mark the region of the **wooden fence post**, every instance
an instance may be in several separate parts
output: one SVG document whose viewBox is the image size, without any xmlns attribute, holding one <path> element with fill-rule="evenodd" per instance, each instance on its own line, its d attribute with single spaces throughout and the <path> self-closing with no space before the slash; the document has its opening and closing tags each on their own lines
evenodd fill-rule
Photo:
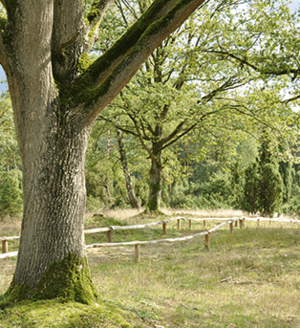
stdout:
<svg viewBox="0 0 300 328">
<path fill-rule="evenodd" d="M 113 229 L 110 227 L 111 230 L 107 231 L 107 241 L 108 243 L 112 243 L 112 241 Z"/>
<path fill-rule="evenodd" d="M 8 241 L 6 240 L 2 240 L 2 253 L 8 253 Z"/>
<path fill-rule="evenodd" d="M 189 229 L 191 229 L 192 225 L 192 220 L 189 219 Z"/>
<path fill-rule="evenodd" d="M 203 220 L 203 226 L 206 227 L 206 220 Z"/>
<path fill-rule="evenodd" d="M 242 226 L 245 227 L 245 223 L 246 221 L 245 217 L 243 218 L 242 219 Z"/>
<path fill-rule="evenodd" d="M 205 236 L 205 248 L 208 249 L 209 249 L 209 233 L 210 235 L 209 231 Z"/>
<path fill-rule="evenodd" d="M 259 228 L 260 224 L 260 219 L 257 219 L 257 225 Z"/>
<path fill-rule="evenodd" d="M 238 225 L 238 220 L 236 220 L 235 223 L 235 227 L 239 226 Z"/>
<path fill-rule="evenodd" d="M 241 230 L 243 227 L 243 220 L 241 219 L 239 219 L 239 226 Z"/>
<path fill-rule="evenodd" d="M 136 262 L 139 262 L 140 260 L 140 244 L 135 244 L 135 258 Z"/>
<path fill-rule="evenodd" d="M 181 219 L 177 219 L 177 229 L 180 230 L 181 228 Z"/>
<path fill-rule="evenodd" d="M 163 225 L 163 233 L 161 234 L 166 235 L 167 233 L 167 223 L 165 222 L 164 221 L 162 227 Z"/>
<path fill-rule="evenodd" d="M 230 233 L 233 233 L 233 221 L 231 221 L 229 226 L 230 228 Z"/>
</svg>

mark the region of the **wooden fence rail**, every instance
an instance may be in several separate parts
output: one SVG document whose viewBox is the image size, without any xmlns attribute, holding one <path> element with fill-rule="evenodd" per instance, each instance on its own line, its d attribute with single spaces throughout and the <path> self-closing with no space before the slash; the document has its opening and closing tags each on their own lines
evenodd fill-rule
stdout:
<svg viewBox="0 0 300 328">
<path fill-rule="evenodd" d="M 237 217 L 231 218 L 200 218 L 198 219 L 194 218 L 176 217 L 168 220 L 139 225 L 125 226 L 114 226 L 85 230 L 84 233 L 89 234 L 101 232 L 107 232 L 107 243 L 101 243 L 89 245 L 86 245 L 86 248 L 111 247 L 135 245 L 135 257 L 138 262 L 140 258 L 140 245 L 147 244 L 168 243 L 191 240 L 196 237 L 205 236 L 205 240 L 204 244 L 206 248 L 209 248 L 209 244 L 210 234 L 215 231 L 226 225 L 229 225 L 230 232 L 233 233 L 234 222 L 236 227 L 239 225 L 240 228 L 244 228 L 246 220 L 251 221 L 256 221 L 258 226 L 260 226 L 260 222 L 263 221 L 287 223 L 296 223 L 300 225 L 300 220 L 282 219 L 278 218 L 274 219 L 258 217 L 258 218 Z M 167 235 L 167 223 L 177 220 L 177 229 L 181 230 L 181 220 L 188 221 L 190 230 L 192 226 L 192 221 L 198 222 L 202 221 L 205 228 L 207 220 L 226 221 L 213 228 L 197 234 L 185 237 L 174 238 L 146 241 L 137 241 L 113 243 L 112 238 L 113 231 L 122 230 L 140 229 L 158 225 L 162 225 L 162 234 Z M 2 254 L 0 254 L 0 258 L 15 257 L 18 252 L 8 252 L 8 241 L 12 240 L 16 240 L 20 238 L 20 236 L 14 236 L 10 237 L 0 237 L 2 244 Z"/>
<path fill-rule="evenodd" d="M 172 243 L 182 241 L 187 241 L 200 236 L 205 236 L 205 247 L 209 249 L 209 235 L 213 232 L 219 229 L 224 226 L 232 223 L 233 222 L 231 219 L 230 221 L 222 223 L 215 227 L 209 230 L 192 235 L 184 237 L 172 238 L 156 240 L 146 241 L 133 241 L 129 242 L 109 243 L 97 243 L 89 245 L 86 245 L 86 249 L 93 248 L 110 247 L 131 246 L 135 245 L 135 260 L 138 261 L 140 260 L 140 245 L 151 245 L 161 243 Z"/>
</svg>

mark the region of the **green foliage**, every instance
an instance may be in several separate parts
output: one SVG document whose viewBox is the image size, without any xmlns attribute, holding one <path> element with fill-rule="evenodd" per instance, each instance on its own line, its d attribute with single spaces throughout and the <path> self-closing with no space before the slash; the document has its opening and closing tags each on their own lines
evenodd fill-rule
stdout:
<svg viewBox="0 0 300 328">
<path fill-rule="evenodd" d="M 18 175 L 16 171 L 11 171 L 10 173 L 6 172 L 0 172 L 0 216 L 10 216 L 19 215 L 22 210 L 23 201 L 22 198 L 22 191 L 20 187 L 21 184 Z M 19 176 L 22 174 L 19 172 Z"/>
<path fill-rule="evenodd" d="M 259 153 L 255 163 L 250 165 L 246 171 L 245 176 L 244 200 L 243 205 L 243 209 L 253 213 L 260 212 L 263 216 L 272 217 L 274 216 L 275 212 L 280 212 L 283 199 L 283 191 L 284 185 L 279 171 L 279 167 L 275 157 L 276 151 L 277 149 L 271 141 L 270 137 L 266 135 L 265 131 L 263 131 L 261 139 L 261 143 L 259 149 Z"/>
<path fill-rule="evenodd" d="M 148 60 L 119 96 L 103 113 L 106 123 L 106 129 L 112 130 L 114 126 L 123 128 L 130 170 L 133 178 L 135 192 L 143 205 L 147 205 L 150 161 L 149 151 L 154 155 L 154 149 L 163 148 L 162 162 L 163 172 L 162 201 L 163 206 L 213 208 L 222 207 L 244 208 L 254 213 L 266 205 L 259 205 L 253 198 L 256 192 L 248 167 L 257 157 L 257 143 L 255 139 L 261 126 L 268 125 L 281 130 L 282 136 L 297 134 L 297 129 L 290 126 L 296 120 L 288 103 L 282 102 L 280 95 L 287 86 L 287 80 L 279 74 L 272 77 L 272 83 L 268 83 L 265 71 L 290 67 L 294 70 L 295 58 L 293 51 L 297 54 L 296 18 L 289 14 L 286 2 L 275 8 L 269 1 L 253 1 L 240 10 L 234 2 L 218 4 L 209 3 L 197 12 L 157 48 Z M 109 159 L 103 155 L 106 150 L 105 138 L 95 139 L 97 146 L 93 147 L 94 157 L 90 162 L 90 149 L 88 153 L 87 177 L 88 207 L 106 206 L 111 207 L 127 207 L 129 203 L 126 197 L 124 183 L 114 147 L 113 136 Z M 121 2 L 115 3 L 104 17 L 98 30 L 99 40 L 94 49 L 103 54 L 143 12 L 149 3 L 132 2 L 130 8 Z M 284 182 L 283 200 L 287 203 L 291 193 L 291 172 L 288 162 L 280 161 L 280 172 Z M 280 68 L 277 64 L 277 41 L 288 57 L 280 56 Z M 280 179 L 274 170 L 267 166 L 266 172 L 273 180 Z M 110 51 L 94 64 L 104 67 Z M 280 34 L 286 35 L 289 30 L 295 31 L 294 37 L 284 40 Z M 197 124 L 195 130 L 181 136 L 192 124 Z M 88 13 L 93 5 L 91 1 L 86 1 L 85 8 Z M 126 42 L 121 38 L 119 52 Z M 252 70 L 247 68 L 247 61 L 253 64 Z M 96 154 L 100 162 L 94 166 Z M 264 83 L 255 83 L 263 78 Z M 266 199 L 260 202 L 266 204 Z"/>
<path fill-rule="evenodd" d="M 83 53 L 80 58 L 79 61 L 78 68 L 81 73 L 82 73 L 87 70 L 90 65 L 91 65 L 93 61 L 89 56 L 87 53 Z"/>
<path fill-rule="evenodd" d="M 291 161 L 289 159 L 290 156 L 287 159 L 283 159 L 279 161 L 279 171 L 283 181 L 284 186 L 283 193 L 283 203 L 288 203 L 291 197 L 293 181 L 293 175 L 292 177 L 293 170 Z M 290 155 L 291 151 L 290 150 L 288 143 L 285 139 L 282 145 L 280 145 L 280 149 L 281 153 Z"/>
<path fill-rule="evenodd" d="M 276 212 L 281 212 L 282 199 L 283 187 L 283 183 L 278 169 L 278 165 L 272 163 L 268 163 L 261 166 L 262 174 L 261 172 L 260 190 L 259 207 L 263 215 L 267 217 L 273 217 Z"/>
<path fill-rule="evenodd" d="M 0 165 L 2 168 L 2 170 L 15 168 L 20 166 L 20 160 L 15 130 L 13 118 L 13 113 L 11 105 L 10 97 L 8 93 L 3 93 L 0 97 Z"/>
<path fill-rule="evenodd" d="M 256 162 L 254 163 L 249 165 L 249 166 L 245 171 L 245 178 L 244 193 L 244 197 L 242 201 L 242 208 L 250 213 L 255 213 L 257 212 L 259 207 L 258 205 L 259 189 L 258 184 L 260 177 L 258 170 L 258 167 Z"/>
</svg>

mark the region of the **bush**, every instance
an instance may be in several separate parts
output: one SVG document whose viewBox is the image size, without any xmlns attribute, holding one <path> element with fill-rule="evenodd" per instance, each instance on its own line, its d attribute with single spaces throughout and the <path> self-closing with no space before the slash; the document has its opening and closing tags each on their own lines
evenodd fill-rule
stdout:
<svg viewBox="0 0 300 328">
<path fill-rule="evenodd" d="M 0 216 L 4 217 L 5 216 L 11 216 L 18 215 L 21 213 L 23 205 L 22 192 L 20 188 L 20 183 L 18 177 L 19 174 L 14 171 L 9 173 L 7 172 L 0 172 Z"/>
<path fill-rule="evenodd" d="M 92 196 L 88 196 L 87 198 L 86 207 L 86 211 L 89 212 L 94 212 L 100 209 L 105 205 L 103 204 L 105 203 L 101 202 L 100 198 L 95 198 Z"/>
<path fill-rule="evenodd" d="M 262 171 L 260 183 L 260 189 L 259 208 L 263 215 L 267 217 L 273 217 L 275 212 L 280 212 L 281 207 L 283 200 L 283 182 L 278 169 L 278 166 L 271 163 L 267 163 L 262 167 Z"/>
</svg>

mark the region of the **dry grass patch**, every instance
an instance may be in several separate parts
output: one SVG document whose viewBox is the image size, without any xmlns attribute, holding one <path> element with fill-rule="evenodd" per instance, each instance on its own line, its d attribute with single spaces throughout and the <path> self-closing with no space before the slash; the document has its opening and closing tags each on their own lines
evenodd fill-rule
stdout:
<svg viewBox="0 0 300 328">
<path fill-rule="evenodd" d="M 87 252 L 93 279 L 103 300 L 126 311 L 124 315 L 136 327 L 188 327 L 192 328 L 207 327 L 285 327 L 300 328 L 300 305 L 299 301 L 300 291 L 300 229 L 298 225 L 278 223 L 261 222 L 261 226 L 257 227 L 256 222 L 247 221 L 244 229 L 235 228 L 231 235 L 228 226 L 212 234 L 209 252 L 204 247 L 204 238 L 200 237 L 187 242 L 141 246 L 141 261 L 137 264 L 134 259 L 134 247 L 127 247 L 92 249 Z M 114 240 L 141 240 L 162 238 L 161 228 L 154 227 L 144 230 L 123 231 L 114 235 Z M 0 261 L 0 292 L 5 291 L 10 283 L 14 269 L 15 259 Z M 203 229 L 203 223 L 192 224 L 193 231 L 189 231 L 187 222 L 182 222 L 182 230 L 178 231 L 175 223 L 168 225 L 166 238 L 193 234 Z M 105 213 L 105 218 L 96 217 L 87 219 L 88 227 L 118 223 L 117 216 L 111 218 Z M 118 224 L 130 224 L 138 218 L 129 218 L 123 212 Z M 92 237 L 94 242 L 106 241 L 106 233 L 99 233 Z M 211 228 L 219 222 L 207 221 L 207 229 Z M 144 219 L 134 223 L 145 223 Z M 209 213 L 205 212 L 203 216 L 207 217 Z M 136 321 L 129 314 L 135 315 Z M 237 216 L 235 212 L 232 216 Z"/>
<path fill-rule="evenodd" d="M 130 309 L 143 319 L 147 327 L 161 326 L 166 327 L 300 327 L 300 305 L 298 301 L 300 290 L 300 264 L 299 245 L 300 229 L 296 226 L 287 226 L 283 224 L 274 224 L 270 227 L 268 222 L 258 229 L 255 223 L 248 222 L 245 229 L 236 229 L 232 235 L 225 229 L 212 235 L 210 252 L 204 249 L 202 238 L 180 244 L 147 246 L 141 248 L 141 263 L 134 263 L 133 248 L 124 256 L 124 249 L 112 249 L 106 255 L 106 260 L 95 262 L 94 258 L 106 251 L 99 250 L 89 255 L 92 273 L 102 295 L 125 309 Z"/>
<path fill-rule="evenodd" d="M 20 235 L 21 227 L 21 219 L 13 218 L 9 218 L 7 217 L 0 220 L 0 237 L 3 236 L 16 236 Z"/>
</svg>

